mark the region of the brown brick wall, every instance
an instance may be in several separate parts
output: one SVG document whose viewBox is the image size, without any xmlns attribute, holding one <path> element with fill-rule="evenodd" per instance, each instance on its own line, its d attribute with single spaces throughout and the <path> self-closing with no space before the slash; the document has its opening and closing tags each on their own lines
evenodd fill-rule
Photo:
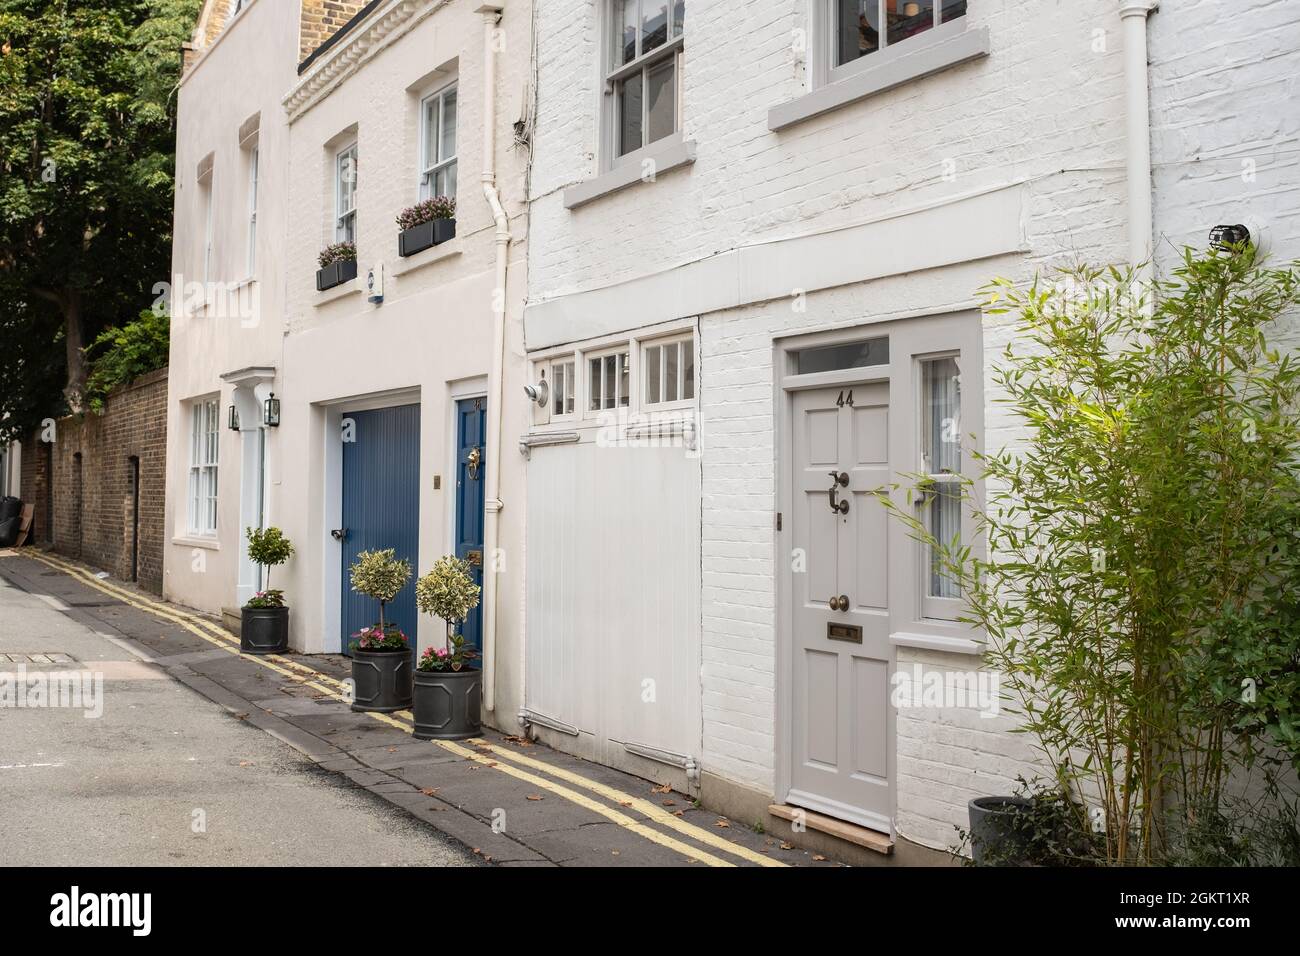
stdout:
<svg viewBox="0 0 1300 956">
<path fill-rule="evenodd" d="M 71 416 L 56 422 L 56 441 L 45 444 L 36 432 L 23 442 L 21 489 L 24 501 L 35 505 L 32 540 L 38 544 L 52 544 L 55 550 L 106 570 L 121 580 L 131 580 L 133 548 L 133 457 L 139 460 L 139 526 L 137 578 L 142 587 L 161 594 L 166 463 L 167 369 L 150 372 L 109 395 L 102 415 Z M 49 496 L 51 469 L 53 496 Z"/>
<path fill-rule="evenodd" d="M 299 62 L 305 59 L 364 7 L 366 0 L 301 0 Z"/>
</svg>

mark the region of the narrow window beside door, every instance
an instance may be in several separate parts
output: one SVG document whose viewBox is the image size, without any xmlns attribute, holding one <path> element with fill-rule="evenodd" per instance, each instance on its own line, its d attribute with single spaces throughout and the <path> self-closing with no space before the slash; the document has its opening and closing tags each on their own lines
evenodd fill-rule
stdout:
<svg viewBox="0 0 1300 956">
<path fill-rule="evenodd" d="M 198 401 L 191 406 L 191 440 L 189 478 L 188 532 L 192 534 L 210 536 L 216 534 L 218 469 L 219 407 L 216 399 Z"/>
<path fill-rule="evenodd" d="M 961 430 L 960 417 L 961 401 L 959 368 L 955 356 L 922 361 L 923 440 L 922 447 L 924 473 L 930 478 L 931 490 L 923 502 L 925 526 L 938 542 L 954 546 L 961 546 Z M 960 597 L 958 583 L 945 567 L 939 550 L 932 547 L 928 556 L 926 593 L 929 598 L 956 599 Z"/>
</svg>

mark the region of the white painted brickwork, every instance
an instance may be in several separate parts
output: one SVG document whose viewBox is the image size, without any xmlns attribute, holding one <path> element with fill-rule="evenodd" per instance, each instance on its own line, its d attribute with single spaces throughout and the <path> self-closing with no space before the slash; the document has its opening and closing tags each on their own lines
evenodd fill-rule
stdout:
<svg viewBox="0 0 1300 956">
<path fill-rule="evenodd" d="M 770 794 L 774 790 L 775 598 L 773 339 L 779 335 L 973 307 L 975 290 L 995 274 L 1020 278 L 1064 260 L 1121 261 L 1126 247 L 1122 46 L 1117 0 L 970 0 L 968 24 L 989 29 L 991 55 L 774 133 L 767 128 L 768 109 L 807 91 L 803 55 L 792 51 L 794 32 L 808 26 L 806 0 L 688 1 L 683 101 L 683 134 L 699 146 L 696 163 L 569 212 L 562 191 L 598 172 L 600 89 L 596 2 L 555 0 L 538 9 L 537 133 L 531 184 L 530 302 L 535 304 L 657 273 L 760 241 L 793 237 L 900 213 L 988 187 L 1024 183 L 1023 250 L 809 293 L 805 313 L 784 300 L 701 315 L 703 764 L 708 772 Z M 1157 235 L 1198 241 L 1212 214 L 1235 223 L 1239 162 L 1171 167 L 1187 154 L 1235 154 L 1247 143 L 1261 172 L 1249 195 L 1277 210 L 1272 234 L 1295 250 L 1300 192 L 1295 25 L 1300 3 L 1250 0 L 1239 7 L 1241 22 L 1225 29 L 1221 3 L 1167 0 L 1153 22 Z M 952 845 L 970 797 L 1006 791 L 1038 767 L 1029 737 L 1009 733 L 1009 717 L 984 718 L 974 711 L 900 711 L 897 723 L 898 832 L 940 849 Z M 985 445 L 991 449 L 1015 444 L 1020 433 L 993 396 L 985 362 Z M 970 670 L 975 657 L 899 649 L 898 664 Z M 997 358 L 1007 343 L 1005 323 L 985 323 L 985 359 Z M 1224 212 L 1205 209 L 1206 189 Z M 1218 73 L 1226 60 L 1241 70 Z"/>
</svg>

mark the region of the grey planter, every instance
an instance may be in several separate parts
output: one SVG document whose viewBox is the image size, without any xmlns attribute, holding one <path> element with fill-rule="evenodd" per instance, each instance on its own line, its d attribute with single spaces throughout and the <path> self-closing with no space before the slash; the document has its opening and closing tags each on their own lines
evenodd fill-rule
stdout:
<svg viewBox="0 0 1300 956">
<path fill-rule="evenodd" d="M 288 629 L 289 607 L 257 608 L 242 607 L 241 612 L 240 634 L 241 644 L 241 652 L 252 654 L 265 654 L 285 652 L 288 648 Z"/>
<path fill-rule="evenodd" d="M 442 243 L 454 237 L 456 221 L 452 219 L 440 219 L 421 223 L 399 232 L 399 256 L 406 257 Z"/>
<path fill-rule="evenodd" d="M 460 671 L 416 671 L 414 676 L 413 735 L 420 739 L 463 739 L 480 734 L 481 670 L 467 668 Z"/>
<path fill-rule="evenodd" d="M 351 709 L 360 712 L 378 712 L 385 713 L 408 709 L 412 702 L 412 656 L 409 649 L 405 649 L 382 651 L 357 649 L 353 651 L 352 670 L 355 694 Z"/>
<path fill-rule="evenodd" d="M 318 270 L 316 274 L 316 286 L 318 291 L 324 291 L 356 278 L 358 273 L 356 260 L 335 261 L 327 266 Z"/>
<path fill-rule="evenodd" d="M 1032 801 L 1026 798 L 1011 796 L 990 796 L 972 799 L 968 805 L 972 855 L 975 865 L 986 865 L 991 854 L 998 864 L 1017 865 L 1029 863 L 1029 834 L 1017 827 L 1018 817 L 1032 808 Z"/>
</svg>

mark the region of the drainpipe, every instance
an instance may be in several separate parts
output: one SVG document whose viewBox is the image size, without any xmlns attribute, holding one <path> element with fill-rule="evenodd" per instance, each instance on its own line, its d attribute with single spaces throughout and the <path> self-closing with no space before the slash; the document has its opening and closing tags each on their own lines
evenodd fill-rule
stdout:
<svg viewBox="0 0 1300 956">
<path fill-rule="evenodd" d="M 483 703 L 488 712 L 495 711 L 496 632 L 498 592 L 495 565 L 499 536 L 499 514 L 503 506 L 500 496 L 501 415 L 507 267 L 510 238 L 509 223 L 497 189 L 495 168 L 496 124 L 496 48 L 494 32 L 502 16 L 502 6 L 486 3 L 475 11 L 483 16 L 484 51 L 483 171 L 481 177 L 483 192 L 493 216 L 495 227 L 495 280 L 493 288 L 493 339 L 488 387 L 487 430 L 482 620 L 483 624 Z"/>
<path fill-rule="evenodd" d="M 1119 12 L 1123 32 L 1126 121 L 1126 155 L 1129 246 L 1129 261 L 1138 271 L 1138 279 L 1147 289 L 1153 276 L 1153 235 L 1151 142 L 1149 106 L 1147 46 L 1147 19 L 1158 8 L 1158 0 L 1121 0 Z"/>
</svg>

